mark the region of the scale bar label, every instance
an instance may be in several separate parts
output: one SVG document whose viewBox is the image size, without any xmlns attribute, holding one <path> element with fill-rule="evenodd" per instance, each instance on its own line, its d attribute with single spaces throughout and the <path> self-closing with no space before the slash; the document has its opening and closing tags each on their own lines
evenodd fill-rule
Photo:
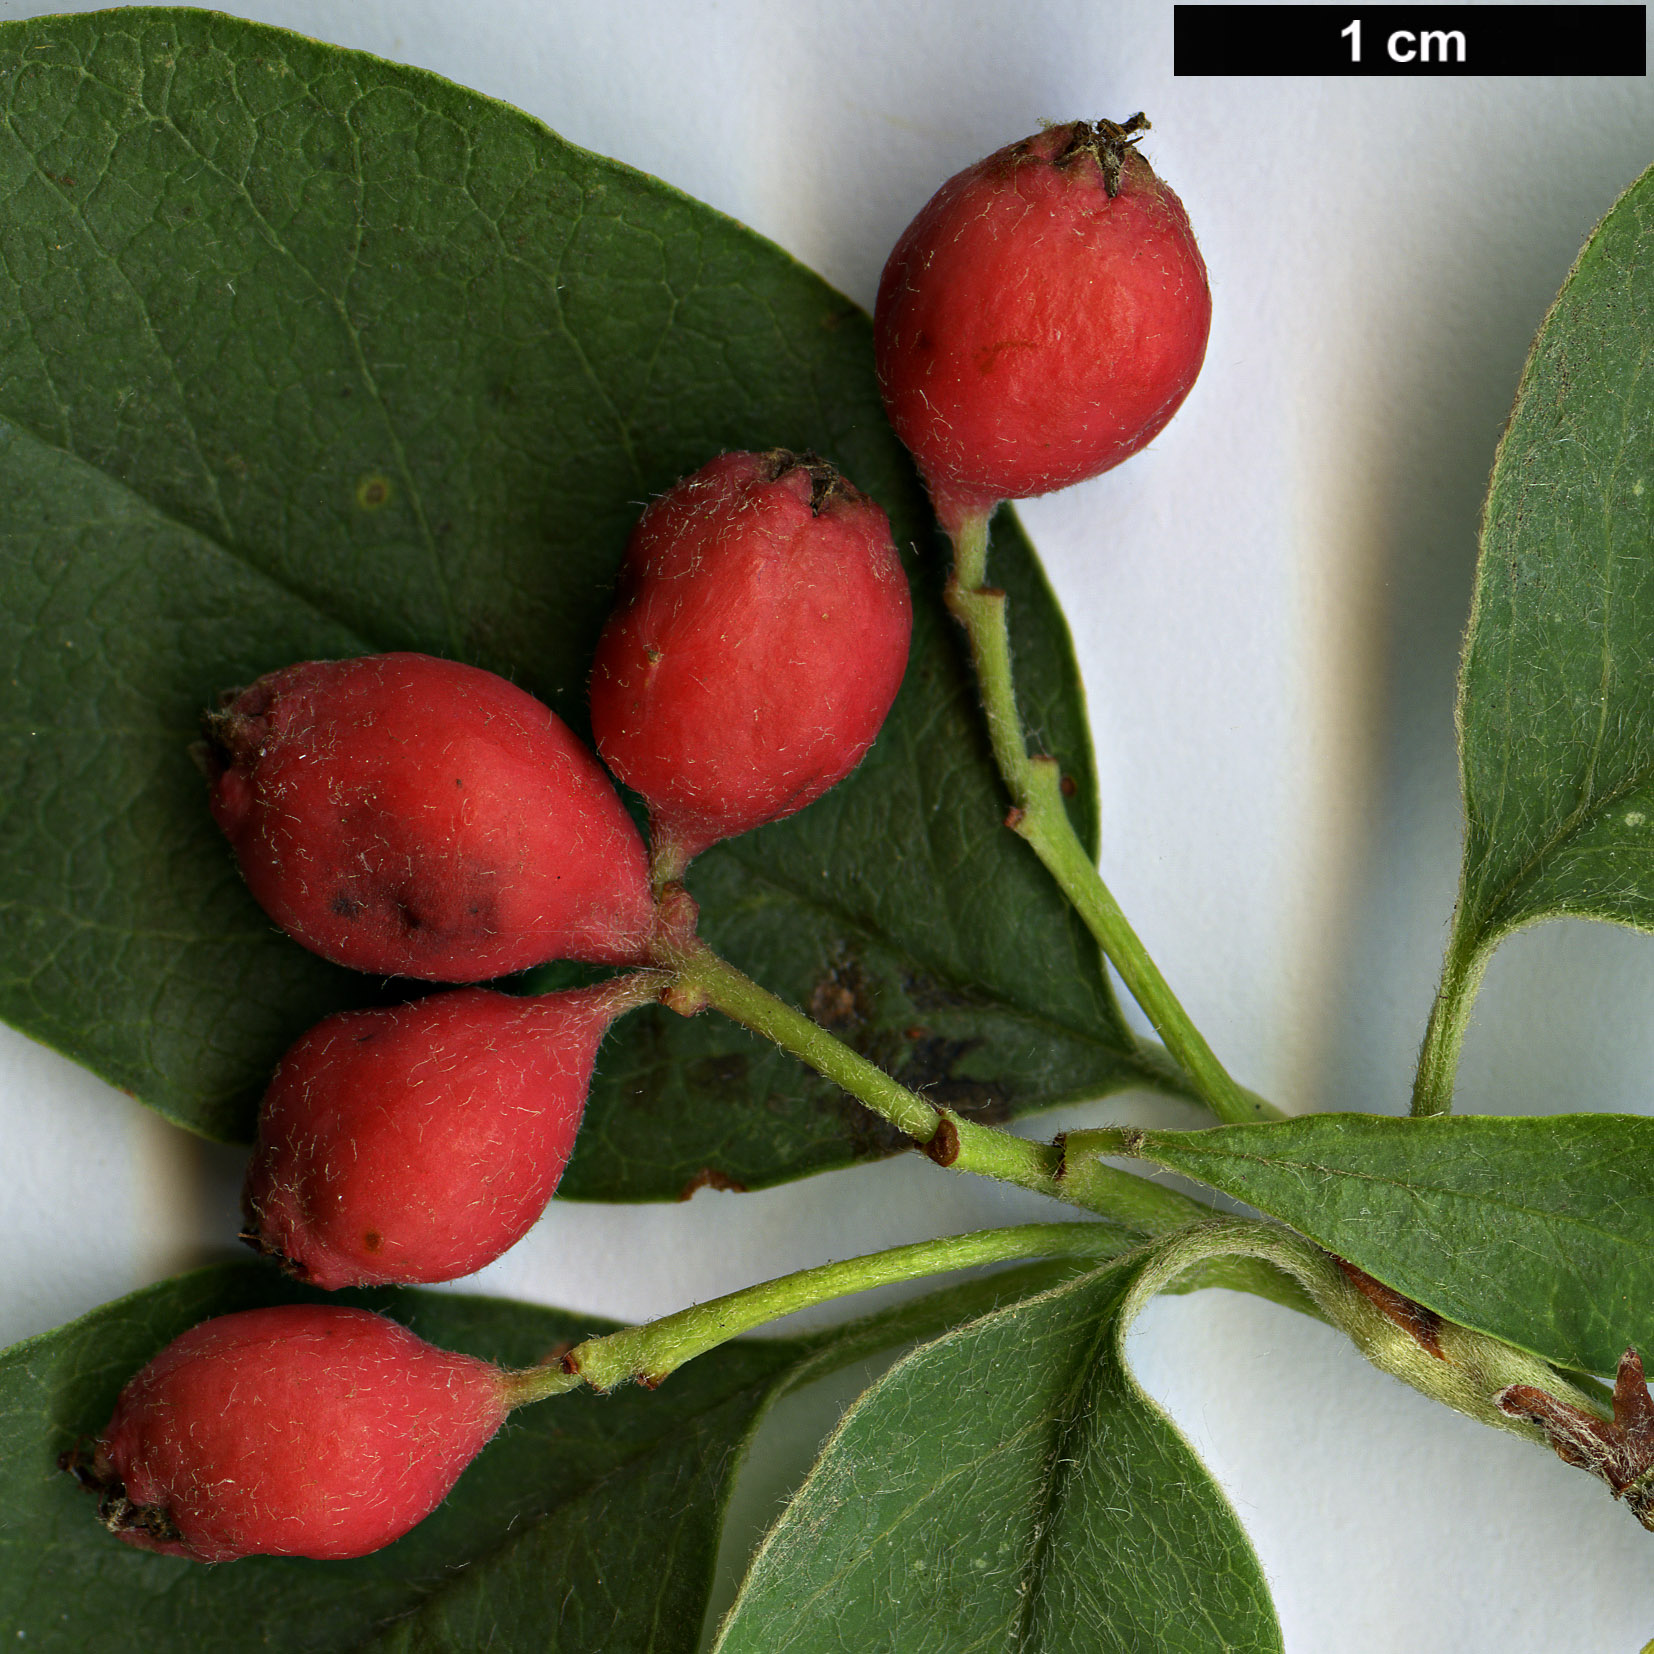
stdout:
<svg viewBox="0 0 1654 1654">
<path fill-rule="evenodd" d="M 1263 76 L 1278 75 L 1589 76 L 1646 74 L 1647 5 L 1251 5 L 1178 4 L 1174 8 L 1174 74 L 1179 75 Z"/>
</svg>

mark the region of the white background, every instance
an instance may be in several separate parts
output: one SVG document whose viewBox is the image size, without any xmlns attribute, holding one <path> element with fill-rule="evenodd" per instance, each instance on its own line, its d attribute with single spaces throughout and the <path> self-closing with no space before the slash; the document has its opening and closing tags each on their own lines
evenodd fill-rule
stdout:
<svg viewBox="0 0 1654 1654">
<path fill-rule="evenodd" d="M 1459 825 L 1451 697 L 1486 471 L 1531 335 L 1590 227 L 1654 154 L 1654 100 L 1644 79 L 1173 79 L 1170 3 L 706 0 L 681 5 L 518 0 L 335 4 L 267 0 L 223 8 L 430 68 L 534 112 L 571 140 L 646 169 L 760 229 L 869 306 L 888 245 L 943 177 L 1048 119 L 1150 112 L 1147 155 L 1184 198 L 1211 270 L 1216 316 L 1203 379 L 1155 447 L 1118 472 L 1024 510 L 1074 629 L 1097 729 L 1108 879 L 1192 1013 L 1236 1073 L 1291 1108 L 1403 1110 L 1455 888 Z M 1596 1484 L 1542 1452 L 1451 1416 L 1365 1365 L 1335 1334 L 1255 1300 L 1207 1292 L 1151 1306 L 1133 1337 L 1133 1359 L 1230 1493 L 1270 1576 L 1292 1654 L 1634 1654 L 1654 1633 L 1654 1542 Z M 241 1156 L 194 1141 L 44 1048 L 0 1029 L 0 1343 L 30 1334 L 223 1250 L 233 1232 Z M 912 1158 L 745 1197 L 703 1194 L 686 1206 L 610 1209 L 559 1204 L 515 1252 L 475 1279 L 477 1288 L 638 1319 L 821 1259 L 1047 1210 Z M 1459 1106 L 1486 1113 L 1649 1108 L 1654 1042 L 1654 940 L 1600 926 L 1555 923 L 1518 937 L 1497 954 L 1467 1045 Z M 735 1516 L 762 1522 L 804 1442 L 830 1417 L 820 1395 L 784 1408 Z M 1130 1099 L 1037 1123 L 1154 1117 Z M 4 20 L 44 8 L 0 2 Z"/>
</svg>

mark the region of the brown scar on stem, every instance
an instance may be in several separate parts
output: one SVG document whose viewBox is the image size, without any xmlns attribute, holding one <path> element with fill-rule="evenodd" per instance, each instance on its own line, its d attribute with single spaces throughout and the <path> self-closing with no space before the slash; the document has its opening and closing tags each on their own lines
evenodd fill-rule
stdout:
<svg viewBox="0 0 1654 1654">
<path fill-rule="evenodd" d="M 960 1141 L 957 1123 L 944 1112 L 931 1139 L 921 1146 L 926 1156 L 941 1167 L 950 1167 L 957 1161 L 960 1150 Z"/>
<path fill-rule="evenodd" d="M 687 1202 L 700 1190 L 705 1188 L 734 1193 L 748 1193 L 748 1186 L 743 1182 L 715 1168 L 704 1167 L 685 1183 L 677 1198 L 679 1202 Z"/>
<path fill-rule="evenodd" d="M 1005 816 L 1003 825 L 1013 831 L 1017 831 L 1025 818 L 1026 811 L 1020 807 L 1013 807 Z"/>
<path fill-rule="evenodd" d="M 1525 1419 L 1543 1430 L 1557 1455 L 1570 1465 L 1589 1471 L 1607 1484 L 1616 1499 L 1622 1499 L 1643 1527 L 1654 1532 L 1654 1400 L 1650 1399 L 1639 1354 L 1629 1347 L 1619 1360 L 1613 1397 L 1613 1419 L 1606 1421 L 1535 1386 L 1512 1385 L 1498 1393 L 1494 1402 L 1508 1416 Z"/>
<path fill-rule="evenodd" d="M 1447 1359 L 1439 1341 L 1443 1317 L 1380 1282 L 1345 1259 L 1335 1256 L 1334 1260 L 1351 1284 L 1392 1322 L 1410 1335 L 1427 1353 L 1440 1360 Z"/>
</svg>

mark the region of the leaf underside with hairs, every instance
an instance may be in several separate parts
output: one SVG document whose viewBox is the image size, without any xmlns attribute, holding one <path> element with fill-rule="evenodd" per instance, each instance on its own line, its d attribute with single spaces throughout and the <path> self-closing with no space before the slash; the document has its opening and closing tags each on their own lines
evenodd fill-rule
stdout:
<svg viewBox="0 0 1654 1654">
<path fill-rule="evenodd" d="M 1654 929 L 1654 367 L 1654 177 L 1651 170 L 1627 191 L 1590 238 L 1536 339 L 1495 465 L 1485 511 L 1475 600 L 1461 679 L 1461 750 L 1468 823 L 1462 889 L 1451 948 L 1471 958 L 1519 926 L 1552 915 L 1574 914 Z"/>
<path fill-rule="evenodd" d="M 760 1550 L 716 1645 L 717 1654 L 945 1654 L 989 1648 L 1057 1654 L 1260 1654 L 1281 1649 L 1280 1634 L 1256 1558 L 1222 1494 L 1173 1426 L 1137 1385 L 1121 1357 L 1121 1308 L 1141 1258 L 1121 1261 L 960 1329 L 904 1358 L 854 1405 Z"/>
<path fill-rule="evenodd" d="M 529 116 L 423 72 L 208 12 L 136 8 L 0 26 L 0 341 L 0 1014 L 193 1130 L 244 1140 L 258 1095 L 284 1046 L 327 1012 L 412 991 L 327 966 L 277 934 L 243 890 L 188 757 L 199 714 L 222 691 L 296 660 L 402 648 L 456 657 L 510 676 L 585 731 L 584 680 L 627 535 L 642 503 L 724 448 L 818 449 L 887 508 L 916 589 L 912 663 L 889 725 L 854 779 L 794 819 L 708 852 L 690 872 L 712 944 L 935 1101 L 988 1120 L 1163 1077 L 1128 1036 L 1093 945 L 1004 816 L 972 686 L 940 597 L 943 564 L 921 487 L 880 412 L 866 315 L 772 245 L 659 182 L 569 146 Z M 627 1019 L 608 1042 L 565 1193 L 591 1198 L 671 1198 L 700 1178 L 755 1186 L 891 1151 L 896 1142 L 861 1107 L 731 1024 L 652 1009 Z M 1095 841 L 1096 792 L 1082 697 L 1064 622 L 1010 515 L 997 529 L 996 576 L 1009 591 L 1026 718 L 1076 784 L 1075 815 Z"/>
</svg>

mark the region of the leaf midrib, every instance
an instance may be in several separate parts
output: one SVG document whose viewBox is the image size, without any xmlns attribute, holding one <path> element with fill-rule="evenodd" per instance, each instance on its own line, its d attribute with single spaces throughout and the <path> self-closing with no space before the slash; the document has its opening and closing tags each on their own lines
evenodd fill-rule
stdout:
<svg viewBox="0 0 1654 1654">
<path fill-rule="evenodd" d="M 128 481 L 74 451 L 40 435 L 33 427 L 7 413 L 3 415 L 14 433 L 71 465 L 91 473 L 115 489 L 161 525 L 201 545 L 266 584 L 327 625 L 342 632 L 365 653 L 382 652 L 387 646 L 383 641 L 365 637 L 356 626 L 339 618 L 323 607 L 312 594 L 305 591 L 286 578 L 255 562 L 250 554 L 226 542 L 199 525 L 188 523 Z M 110 527 L 118 527 L 120 519 L 110 519 Z M 103 522 L 101 518 L 90 519 L 93 525 Z"/>
<path fill-rule="evenodd" d="M 1022 1566 L 1018 1594 L 1022 1602 L 1014 1634 L 1014 1650 L 1033 1650 L 1033 1633 L 1054 1535 L 1054 1516 L 1066 1504 L 1075 1464 L 1073 1444 L 1082 1421 L 1082 1399 L 1093 1394 L 1104 1373 L 1098 1355 L 1113 1336 L 1123 1303 L 1123 1294 L 1115 1297 L 1107 1313 L 1097 1316 L 1093 1332 L 1074 1361 L 1073 1376 L 1054 1413 L 1057 1424 L 1033 1519 L 1032 1544 Z"/>
</svg>

